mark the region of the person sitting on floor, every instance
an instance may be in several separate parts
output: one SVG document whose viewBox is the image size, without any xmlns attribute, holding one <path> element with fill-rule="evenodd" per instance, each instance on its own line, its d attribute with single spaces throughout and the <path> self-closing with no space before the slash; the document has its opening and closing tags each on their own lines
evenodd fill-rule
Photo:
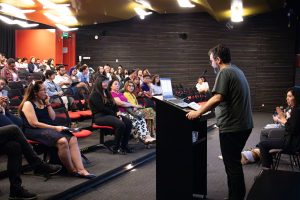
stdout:
<svg viewBox="0 0 300 200">
<path fill-rule="evenodd" d="M 78 145 L 77 139 L 72 133 L 68 131 L 62 126 L 57 126 L 52 122 L 55 118 L 55 113 L 49 102 L 49 98 L 46 92 L 45 86 L 44 86 L 42 81 L 32 81 L 28 86 L 26 91 L 22 102 L 19 108 L 19 113 L 22 118 L 24 122 L 24 132 L 26 137 L 31 140 L 37 141 L 46 146 L 51 147 L 57 147 L 58 151 L 58 156 L 60 160 L 70 174 L 79 177 L 86 178 L 90 179 L 95 177 L 95 175 L 91 174 L 84 168 L 81 157 L 80 151 Z"/>
<path fill-rule="evenodd" d="M 89 100 L 89 105 L 94 117 L 94 121 L 96 125 L 105 126 L 112 126 L 114 129 L 115 137 L 114 141 L 114 145 L 112 149 L 113 153 L 119 153 L 124 154 L 133 152 L 133 149 L 128 146 L 128 142 L 132 127 L 131 121 L 126 117 L 121 115 L 116 104 L 116 103 L 108 90 L 108 85 L 109 79 L 103 75 L 99 75 L 95 81 Z"/>
<path fill-rule="evenodd" d="M 294 87 L 287 90 L 287 95 L 286 100 L 288 105 L 291 109 L 291 115 L 287 120 L 283 113 L 283 112 L 278 113 L 278 117 L 276 121 L 281 124 L 284 124 L 285 128 L 285 132 L 283 137 L 278 138 L 274 138 L 267 140 L 261 141 L 258 146 L 259 146 L 261 154 L 262 167 L 265 169 L 270 169 L 273 160 L 272 155 L 268 152 L 272 149 L 282 149 L 287 152 L 295 152 L 300 150 L 300 122 L 299 124 L 300 118 L 300 87 Z"/>
<path fill-rule="evenodd" d="M 146 122 L 144 117 L 137 112 L 137 109 L 139 109 L 143 107 L 139 105 L 135 105 L 131 104 L 123 94 L 119 92 L 119 81 L 117 80 L 113 80 L 109 83 L 109 87 L 108 87 L 111 92 L 112 97 L 114 98 L 117 105 L 122 115 L 127 117 L 131 120 L 134 130 L 135 130 L 134 135 L 141 140 L 144 144 L 148 144 L 152 143 L 156 141 L 155 138 L 151 137 L 150 132 L 148 131 Z"/>
<path fill-rule="evenodd" d="M 17 126 L 13 125 L 8 125 L 0 127 L 0 154 L 6 154 L 8 158 L 7 161 L 7 169 L 10 185 L 10 189 L 9 200 L 32 200 L 37 198 L 37 195 L 28 191 L 22 187 L 21 173 L 22 165 L 22 154 L 33 169 L 35 174 L 48 175 L 52 175 L 56 174 L 61 170 L 61 166 L 57 165 L 53 165 L 45 163 L 39 158 L 33 150 L 31 146 L 27 141 L 21 130 Z"/>
</svg>

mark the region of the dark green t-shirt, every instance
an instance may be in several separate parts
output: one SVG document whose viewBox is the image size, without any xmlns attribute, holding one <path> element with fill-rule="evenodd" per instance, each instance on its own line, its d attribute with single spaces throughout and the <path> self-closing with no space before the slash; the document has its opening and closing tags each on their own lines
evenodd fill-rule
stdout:
<svg viewBox="0 0 300 200">
<path fill-rule="evenodd" d="M 248 83 L 246 78 L 243 72 L 239 68 L 234 65 L 230 65 L 230 66 L 223 68 L 218 74 L 216 78 L 215 84 L 212 90 L 212 94 L 220 94 L 223 96 L 223 100 L 216 108 L 217 125 L 219 128 L 220 132 L 236 132 L 246 130 L 253 128 L 253 123 L 251 107 L 250 91 Z"/>
</svg>

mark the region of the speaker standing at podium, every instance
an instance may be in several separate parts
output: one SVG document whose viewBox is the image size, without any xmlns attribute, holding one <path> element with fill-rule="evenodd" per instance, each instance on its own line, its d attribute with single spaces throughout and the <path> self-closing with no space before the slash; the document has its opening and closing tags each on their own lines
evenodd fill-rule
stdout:
<svg viewBox="0 0 300 200">
<path fill-rule="evenodd" d="M 243 200 L 245 195 L 245 185 L 243 171 L 241 163 L 241 152 L 252 130 L 253 126 L 249 86 L 246 78 L 243 72 L 236 66 L 230 63 L 231 60 L 230 49 L 220 43 L 209 51 L 210 60 L 211 64 L 214 69 L 218 68 L 220 70 L 217 75 L 215 84 L 212 90 L 213 95 L 206 104 L 196 111 L 192 111 L 187 114 L 187 118 L 191 120 L 200 116 L 206 112 L 216 107 L 217 126 L 219 127 L 220 146 L 226 171 L 229 191 L 228 198 L 231 200 Z"/>
</svg>

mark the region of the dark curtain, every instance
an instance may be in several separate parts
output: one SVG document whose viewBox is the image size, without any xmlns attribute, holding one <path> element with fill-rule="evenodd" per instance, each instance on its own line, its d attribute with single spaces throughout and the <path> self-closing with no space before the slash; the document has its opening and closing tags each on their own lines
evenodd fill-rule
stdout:
<svg viewBox="0 0 300 200">
<path fill-rule="evenodd" d="M 15 26 L 10 25 L 0 22 L 0 52 L 5 54 L 6 58 L 15 58 Z"/>
</svg>

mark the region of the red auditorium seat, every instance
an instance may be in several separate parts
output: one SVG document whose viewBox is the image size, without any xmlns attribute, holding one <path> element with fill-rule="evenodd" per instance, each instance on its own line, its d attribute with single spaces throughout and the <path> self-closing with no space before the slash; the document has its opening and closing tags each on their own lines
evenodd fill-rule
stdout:
<svg viewBox="0 0 300 200">
<path fill-rule="evenodd" d="M 92 134 L 94 132 L 87 130 L 82 130 L 77 132 L 72 132 L 74 133 L 72 134 L 78 138 L 83 138 L 88 136 Z"/>
</svg>

